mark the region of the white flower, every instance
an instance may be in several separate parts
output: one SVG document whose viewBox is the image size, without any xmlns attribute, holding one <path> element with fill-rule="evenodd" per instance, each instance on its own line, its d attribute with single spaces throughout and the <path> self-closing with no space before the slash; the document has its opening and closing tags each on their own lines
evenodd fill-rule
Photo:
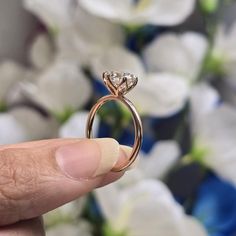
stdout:
<svg viewBox="0 0 236 236">
<path fill-rule="evenodd" d="M 85 136 L 85 129 L 89 112 L 85 111 L 80 111 L 71 116 L 69 120 L 64 124 L 61 127 L 59 131 L 59 137 L 64 138 L 84 138 Z M 98 130 L 100 121 L 98 117 L 99 116 L 96 116 L 93 123 L 93 133 L 94 137 L 96 137 L 98 133 Z"/>
<path fill-rule="evenodd" d="M 75 18 L 73 23 L 71 27 L 65 28 L 59 32 L 58 36 L 56 39 L 58 50 L 59 57 L 66 58 L 70 58 L 75 60 L 79 60 L 82 64 L 89 64 L 91 59 L 95 56 L 107 50 L 108 47 L 118 45 L 122 45 L 124 38 L 124 34 L 122 28 L 118 25 L 107 21 L 89 14 L 79 7 L 76 10 Z"/>
<path fill-rule="evenodd" d="M 177 161 L 179 156 L 180 156 L 180 149 L 177 142 L 175 141 L 167 140 L 169 141 L 161 141 L 157 142 L 148 154 L 140 153 L 139 156 L 137 167 L 138 171 L 142 173 L 145 178 L 161 178 L 165 176 L 165 175 L 170 169 Z"/>
<path fill-rule="evenodd" d="M 109 226 L 114 233 L 122 233 L 127 236 L 141 236 L 145 235 L 152 236 L 160 235 L 171 236 L 188 236 L 189 234 L 199 236 L 207 235 L 202 226 L 195 220 L 184 213 L 180 205 L 176 203 L 171 194 L 164 184 L 159 181 L 151 180 L 146 179 L 127 187 L 119 188 L 117 184 L 113 184 L 96 190 L 96 196 Z"/>
<path fill-rule="evenodd" d="M 100 78 L 103 72 L 108 70 L 109 71 L 116 71 L 131 72 L 137 76 L 141 79 L 143 79 L 144 73 L 144 68 L 143 64 L 141 60 L 135 53 L 131 52 L 123 47 L 111 47 L 106 50 L 105 50 L 99 55 L 98 56 L 93 58 L 91 64 L 92 70 L 96 78 Z"/>
<path fill-rule="evenodd" d="M 53 53 L 52 43 L 51 43 L 49 38 L 48 36 L 44 34 L 40 34 L 34 41 L 31 46 L 29 53 L 29 57 L 31 62 L 35 68 L 39 69 L 43 69 L 47 67 L 52 62 L 54 54 Z"/>
<path fill-rule="evenodd" d="M 175 73 L 185 77 L 189 81 L 196 79 L 198 73 L 205 55 L 207 48 L 208 44 L 205 37 L 197 33 L 189 32 L 184 34 L 179 35 L 172 33 L 164 34 L 159 37 L 149 44 L 145 49 L 143 53 L 144 59 L 147 65 L 148 70 L 152 72 L 157 72 L 161 71 Z"/>
<path fill-rule="evenodd" d="M 194 124 L 195 124 L 203 117 L 212 111 L 216 109 L 217 105 L 219 104 L 220 98 L 218 91 L 206 83 L 199 83 L 192 87 L 190 95 L 191 109 L 191 119 L 193 123 Z"/>
<path fill-rule="evenodd" d="M 147 74 L 144 78 L 140 80 L 135 88 L 127 95 L 136 105 L 138 110 L 143 114 L 162 117 L 171 115 L 177 112 L 182 109 L 186 102 L 188 97 L 189 88 L 184 78 L 180 76 L 174 74 L 162 73 L 157 73 L 153 74 Z"/>
<path fill-rule="evenodd" d="M 73 236 L 80 236 L 78 235 L 85 236 L 92 236 L 91 228 L 92 228 L 90 224 L 86 221 L 79 219 L 78 218 L 78 223 L 75 224 L 71 223 L 65 223 L 57 225 L 48 229 L 46 233 L 47 236 L 66 236 L 64 235 Z"/>
<path fill-rule="evenodd" d="M 26 74 L 26 69 L 21 66 L 18 64 L 12 61 L 5 61 L 0 64 L 0 104 L 3 103 L 5 103 L 7 99 L 9 94 L 14 87 L 18 85 L 20 81 L 21 81 L 25 78 Z"/>
<path fill-rule="evenodd" d="M 194 123 L 194 133 L 196 141 L 196 148 L 201 148 L 199 149 L 205 150 L 204 155 L 200 157 L 202 162 L 204 163 L 213 170 L 221 177 L 227 180 L 236 185 L 236 176 L 235 172 L 236 164 L 236 111 L 234 108 L 224 104 L 223 104 L 212 111 L 201 117 L 195 125 Z"/>
<path fill-rule="evenodd" d="M 10 144 L 40 139 L 54 137 L 57 126 L 56 122 L 50 119 L 43 116 L 37 112 L 29 108 L 22 107 L 20 108 L 16 108 L 6 113 L 0 113 L 0 144 Z"/>
<path fill-rule="evenodd" d="M 236 177 L 235 173 L 236 163 L 236 112 L 235 108 L 225 104 L 219 104 L 219 95 L 215 89 L 206 84 L 201 84 L 193 87 L 191 95 L 191 109 L 192 127 L 195 140 L 194 149 L 197 150 L 202 151 L 202 156 L 193 157 L 199 161 L 211 168 L 215 173 L 224 179 L 236 185 Z"/>
<path fill-rule="evenodd" d="M 234 23 L 231 27 L 231 28 L 227 30 L 225 25 L 220 25 L 219 27 L 216 36 L 212 52 L 212 59 L 216 66 L 217 66 L 216 70 L 223 70 L 220 72 L 222 72 L 228 75 L 228 81 L 231 82 L 236 88 L 236 78 L 235 80 L 236 74 L 236 46 L 235 42 L 236 34 L 236 23 Z"/>
<path fill-rule="evenodd" d="M 45 0 L 24 0 L 24 4 L 25 8 L 29 10 L 36 15 L 50 28 L 54 30 L 56 30 L 60 29 L 64 27 L 68 27 L 71 23 L 72 22 L 75 5 L 73 0 L 49 0 L 51 1 Z"/>
<path fill-rule="evenodd" d="M 135 54 L 122 47 L 110 47 L 107 51 L 102 53 L 93 59 L 91 64 L 93 73 L 96 77 L 100 78 L 101 72 L 105 70 L 130 71 L 139 77 L 138 85 L 130 92 L 126 95 L 134 102 L 138 109 L 140 113 L 145 115 L 156 116 L 168 116 L 179 111 L 184 106 L 188 96 L 189 87 L 187 82 L 185 78 L 175 74 L 167 73 L 156 73 L 148 74 L 145 70 L 140 58 Z"/>
<path fill-rule="evenodd" d="M 135 168 L 130 169 L 119 181 L 118 186 L 127 187 L 132 186 L 133 184 L 143 180 L 144 179 L 162 179 L 174 165 L 177 161 L 180 156 L 180 148 L 177 142 L 173 140 L 166 140 L 164 141 L 158 141 L 152 148 L 150 152 L 146 154 L 141 151 L 139 154 L 138 159 L 134 164 Z"/>
<path fill-rule="evenodd" d="M 65 223 L 69 221 L 72 223 L 76 221 L 81 215 L 87 200 L 87 198 L 85 197 L 80 197 L 80 198 L 76 200 L 66 204 L 60 207 L 49 212 L 44 215 L 44 223 L 46 226 L 47 227 L 51 227 L 57 224 L 60 224 Z"/>
<path fill-rule="evenodd" d="M 75 63 L 71 61 L 59 60 L 61 61 L 57 61 L 40 75 L 35 84 L 25 84 L 25 90 L 32 99 L 42 106 L 50 111 L 54 114 L 58 115 L 62 115 L 67 112 L 72 112 L 81 107 L 87 102 L 90 97 L 91 93 L 91 88 L 90 84 L 88 80 L 85 76 L 80 70 L 79 66 Z"/>
<path fill-rule="evenodd" d="M 82 7 L 91 13 L 111 20 L 117 22 L 129 24 L 149 24 L 147 23 L 158 25 L 175 25 L 180 23 L 184 21 L 192 12 L 195 4 L 195 0 L 141 0 L 137 1 L 127 0 L 118 1 L 114 0 L 78 0 Z"/>
<path fill-rule="evenodd" d="M 24 0 L 24 4 L 26 8 L 38 16 L 54 33 L 56 44 L 58 57 L 65 59 L 71 59 L 87 65 L 92 57 L 98 53 L 104 50 L 109 46 L 122 44 L 124 40 L 124 34 L 121 26 L 110 22 L 90 14 L 83 9 L 73 0 L 54 0 L 50 1 L 44 0 Z M 33 55 L 34 61 L 37 60 L 37 67 L 40 59 L 40 68 L 43 62 L 40 57 L 38 59 L 37 57 L 37 53 Z M 46 47 L 45 41 L 36 46 L 45 48 Z M 45 56 L 45 51 L 44 50 L 43 56 Z"/>
</svg>

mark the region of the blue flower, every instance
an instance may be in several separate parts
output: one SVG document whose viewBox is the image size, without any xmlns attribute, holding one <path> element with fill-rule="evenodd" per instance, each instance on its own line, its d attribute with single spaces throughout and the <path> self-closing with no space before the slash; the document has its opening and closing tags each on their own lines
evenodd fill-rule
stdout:
<svg viewBox="0 0 236 236">
<path fill-rule="evenodd" d="M 204 224 L 208 231 L 210 236 L 236 236 L 236 188 L 227 182 L 224 181 L 213 175 L 210 175 L 202 184 L 199 188 L 197 194 L 195 207 L 194 205 L 193 209 L 192 214 L 200 220 Z"/>
</svg>

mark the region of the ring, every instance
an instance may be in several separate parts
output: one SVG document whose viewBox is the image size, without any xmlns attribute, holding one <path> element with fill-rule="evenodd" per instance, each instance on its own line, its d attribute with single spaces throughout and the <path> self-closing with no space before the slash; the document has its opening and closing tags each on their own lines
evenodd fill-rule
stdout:
<svg viewBox="0 0 236 236">
<path fill-rule="evenodd" d="M 127 93 L 133 88 L 134 88 L 138 81 L 138 78 L 134 75 L 130 73 L 110 72 L 103 72 L 103 79 L 104 83 L 107 88 L 112 94 L 100 98 L 90 111 L 87 122 L 86 133 L 87 138 L 92 138 L 92 127 L 93 123 L 96 113 L 103 104 L 109 101 L 113 100 L 121 102 L 128 108 L 132 115 L 133 123 L 134 123 L 135 135 L 134 145 L 130 156 L 128 162 L 121 167 L 117 167 L 112 169 L 112 171 L 117 172 L 123 171 L 129 167 L 136 159 L 141 147 L 143 135 L 143 130 L 141 120 L 138 113 L 135 108 L 131 101 L 124 96 Z"/>
</svg>

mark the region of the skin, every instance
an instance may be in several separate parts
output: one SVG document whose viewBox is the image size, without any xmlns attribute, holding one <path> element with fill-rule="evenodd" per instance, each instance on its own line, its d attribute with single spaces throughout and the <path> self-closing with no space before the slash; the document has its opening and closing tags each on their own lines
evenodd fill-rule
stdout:
<svg viewBox="0 0 236 236">
<path fill-rule="evenodd" d="M 12 145 L 0 146 L 0 236 L 12 235 L 23 236 L 37 236 L 45 235 L 42 218 L 43 214 L 64 204 L 80 197 L 93 190 L 94 188 L 101 187 L 119 179 L 125 172 L 119 172 L 117 173 L 109 171 L 106 173 L 92 178 L 76 180 L 65 175 L 58 166 L 55 160 L 55 151 L 61 147 L 81 141 L 77 139 L 55 139 L 53 140 L 44 140 Z M 121 150 L 119 156 L 119 161 L 116 162 L 118 166 L 127 156 L 125 152 Z"/>
</svg>

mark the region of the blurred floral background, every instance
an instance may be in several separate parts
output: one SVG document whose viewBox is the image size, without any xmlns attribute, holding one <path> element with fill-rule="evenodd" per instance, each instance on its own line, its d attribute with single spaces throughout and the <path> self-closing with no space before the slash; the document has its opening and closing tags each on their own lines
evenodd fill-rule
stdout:
<svg viewBox="0 0 236 236">
<path fill-rule="evenodd" d="M 127 172 L 125 176 L 117 182 L 94 192 L 45 215 L 45 225 L 49 236 L 71 235 L 96 236 L 236 236 L 236 15 L 236 1 L 230 0 L 52 0 L 9 0 L 0 2 L 0 144 L 7 144 L 47 138 L 85 137 L 85 125 L 89 110 L 98 98 L 108 93 L 101 80 L 101 73 L 105 70 L 115 70 L 135 73 L 139 78 L 139 82 L 135 89 L 127 95 L 136 106 L 142 118 L 144 129 L 143 145 L 136 168 Z M 127 110 L 119 104 L 111 102 L 106 104 L 99 112 L 94 125 L 94 135 L 98 137 L 115 137 L 120 143 L 133 146 L 133 129 L 132 118 Z"/>
</svg>

